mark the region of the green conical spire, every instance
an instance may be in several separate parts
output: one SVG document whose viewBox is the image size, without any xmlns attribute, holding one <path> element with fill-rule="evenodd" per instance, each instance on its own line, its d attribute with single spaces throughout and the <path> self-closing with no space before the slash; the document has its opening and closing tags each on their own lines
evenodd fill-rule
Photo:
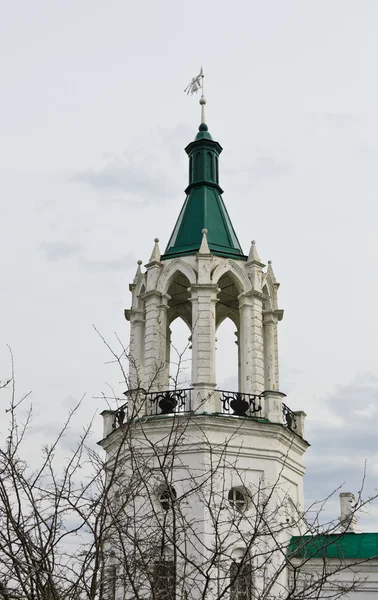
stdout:
<svg viewBox="0 0 378 600">
<path fill-rule="evenodd" d="M 189 157 L 189 184 L 185 191 L 187 195 L 186 199 L 166 249 L 165 254 L 161 256 L 161 260 L 198 253 L 202 239 L 202 229 L 208 229 L 207 239 L 209 247 L 211 253 L 219 256 L 242 259 L 246 260 L 232 225 L 222 198 L 223 191 L 219 185 L 219 175 L 218 162 L 222 148 L 219 143 L 213 140 L 205 123 L 201 123 L 195 140 L 188 145 L 185 150 Z"/>
</svg>

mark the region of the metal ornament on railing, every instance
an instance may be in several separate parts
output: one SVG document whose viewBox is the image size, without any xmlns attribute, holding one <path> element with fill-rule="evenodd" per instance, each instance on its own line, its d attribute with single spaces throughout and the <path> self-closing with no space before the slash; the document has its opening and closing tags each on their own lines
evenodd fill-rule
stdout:
<svg viewBox="0 0 378 600">
<path fill-rule="evenodd" d="M 155 406 L 155 414 L 169 414 L 182 412 L 186 412 L 190 410 L 190 389 L 181 389 L 177 390 L 167 390 L 160 392 L 147 394 L 151 403 Z"/>
<path fill-rule="evenodd" d="M 295 429 L 297 428 L 296 417 L 295 413 L 290 409 L 289 408 L 286 404 L 282 403 L 282 408 L 284 425 L 286 425 L 290 430 L 294 432 Z"/>
<path fill-rule="evenodd" d="M 262 395 L 255 395 L 244 393 L 219 390 L 224 413 L 230 413 L 230 409 L 232 410 L 232 414 L 239 416 L 247 416 L 251 414 L 259 412 L 262 408 L 260 402 Z"/>
</svg>

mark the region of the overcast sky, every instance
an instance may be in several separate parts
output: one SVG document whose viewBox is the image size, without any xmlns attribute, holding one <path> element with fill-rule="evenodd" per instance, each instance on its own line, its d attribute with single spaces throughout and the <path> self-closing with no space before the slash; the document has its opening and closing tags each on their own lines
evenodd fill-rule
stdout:
<svg viewBox="0 0 378 600">
<path fill-rule="evenodd" d="M 19 394 L 32 389 L 36 425 L 42 440 L 57 429 L 66 409 L 85 393 L 83 420 L 104 404 L 95 399 L 111 385 L 120 395 L 123 390 L 117 370 L 105 363 L 111 357 L 91 326 L 95 325 L 112 344 L 116 332 L 126 345 L 129 335 L 122 311 L 130 304 L 128 285 L 134 275 L 137 260 L 148 261 L 156 235 L 163 251 L 184 199 L 188 168 L 184 147 L 194 138 L 199 121 L 198 99 L 182 92 L 202 64 L 205 72 L 209 130 L 224 148 L 219 172 L 226 204 L 245 254 L 253 238 L 263 261 L 271 260 L 280 286 L 280 304 L 286 314 L 280 328 L 281 387 L 291 408 L 307 411 L 307 437 L 312 446 L 307 455 L 306 499 L 321 498 L 340 484 L 344 491 L 358 491 L 366 458 L 368 462 L 368 489 L 378 487 L 378 360 L 377 273 L 378 95 L 377 72 L 378 40 L 378 3 L 374 0 L 155 1 L 101 0 L 0 0 L 0 132 L 0 234 L 1 244 L 0 377 L 8 374 L 8 343 L 15 354 Z M 220 339 L 221 386 L 233 381 L 235 373 Z M 378 511 L 364 520 L 378 530 Z M 94 419 L 97 439 L 101 438 L 101 417 Z"/>
</svg>

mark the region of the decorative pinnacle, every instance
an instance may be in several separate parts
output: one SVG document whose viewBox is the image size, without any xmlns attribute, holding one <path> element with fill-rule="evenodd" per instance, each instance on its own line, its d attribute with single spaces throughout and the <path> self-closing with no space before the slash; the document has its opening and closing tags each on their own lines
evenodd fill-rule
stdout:
<svg viewBox="0 0 378 600">
<path fill-rule="evenodd" d="M 251 240 L 251 247 L 249 253 L 247 262 L 250 263 L 256 263 L 260 265 L 260 266 L 264 266 L 261 260 L 257 251 L 256 244 L 255 240 Z"/>
<path fill-rule="evenodd" d="M 199 254 L 210 254 L 210 251 L 207 240 L 207 235 L 208 231 L 205 227 L 203 230 L 202 228 L 202 236 L 203 234 L 201 245 L 199 250 Z"/>
<path fill-rule="evenodd" d="M 137 263 L 138 266 L 134 277 L 133 284 L 136 284 L 140 275 L 141 275 L 141 270 L 142 260 L 138 260 Z"/>
<path fill-rule="evenodd" d="M 267 272 L 270 276 L 273 283 L 277 283 L 277 282 L 272 266 L 272 262 L 270 259 L 268 262 L 268 267 Z"/>
<path fill-rule="evenodd" d="M 159 262 L 160 260 L 160 250 L 158 245 L 159 241 L 159 238 L 154 238 L 154 247 L 150 258 L 149 263 L 155 262 Z"/>
</svg>

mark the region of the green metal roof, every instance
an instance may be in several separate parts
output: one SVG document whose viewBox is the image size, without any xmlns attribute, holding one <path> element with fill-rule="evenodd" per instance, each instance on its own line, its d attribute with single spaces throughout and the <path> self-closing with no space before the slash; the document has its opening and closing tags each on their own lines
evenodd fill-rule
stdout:
<svg viewBox="0 0 378 600">
<path fill-rule="evenodd" d="M 329 559 L 333 558 L 342 559 L 367 559 L 378 558 L 378 533 L 342 533 L 335 534 L 312 536 L 295 536 L 291 538 L 289 549 L 289 554 L 294 558 L 303 558 L 307 559 L 312 558 Z"/>
<path fill-rule="evenodd" d="M 165 254 L 161 256 L 162 260 L 179 256 L 196 254 L 199 250 L 202 239 L 202 230 L 207 229 L 207 241 L 211 253 L 221 256 L 246 260 L 228 214 L 222 198 L 223 191 L 219 185 L 219 172 L 218 161 L 222 148 L 219 143 L 213 140 L 209 132 L 206 124 L 201 124 L 195 140 L 188 145 L 185 150 L 189 157 L 189 185 L 185 191 L 187 196 L 166 249 Z"/>
</svg>

